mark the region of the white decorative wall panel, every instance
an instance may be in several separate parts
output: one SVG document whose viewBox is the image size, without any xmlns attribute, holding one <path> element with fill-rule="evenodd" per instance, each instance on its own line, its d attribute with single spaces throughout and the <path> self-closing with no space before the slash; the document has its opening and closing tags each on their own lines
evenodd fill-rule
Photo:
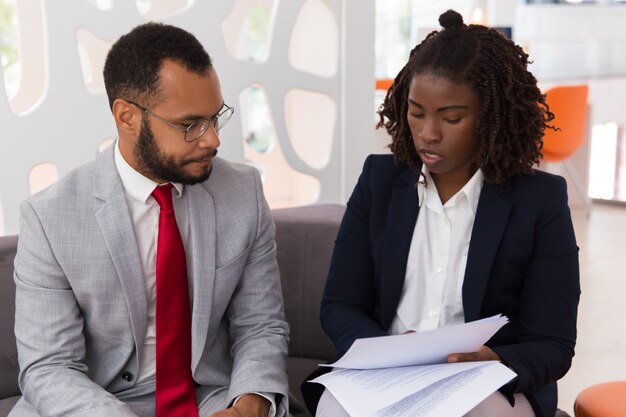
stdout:
<svg viewBox="0 0 626 417">
<path fill-rule="evenodd" d="M 18 93 L 8 100 L 0 66 L 0 234 L 18 233 L 18 205 L 36 189 L 95 157 L 117 135 L 102 84 L 101 68 L 108 49 L 117 38 L 142 22 L 155 19 L 179 26 L 195 34 L 211 55 L 221 81 L 225 100 L 237 106 L 233 120 L 222 132 L 220 154 L 228 159 L 257 165 L 263 174 L 267 198 L 274 207 L 317 202 L 343 202 L 356 179 L 365 155 L 373 149 L 372 109 L 374 74 L 373 39 L 374 0 L 199 0 L 195 1 L 119 0 L 15 0 L 19 24 L 21 79 Z M 259 5 L 268 8 L 271 14 L 265 52 L 258 60 L 244 55 L 241 35 L 249 9 Z M 260 91 L 270 132 L 268 146 L 261 150 L 245 143 L 250 137 L 249 120 L 244 120 L 253 109 L 243 93 L 252 86 Z M 39 171 L 47 172 L 45 179 L 33 179 Z"/>
</svg>

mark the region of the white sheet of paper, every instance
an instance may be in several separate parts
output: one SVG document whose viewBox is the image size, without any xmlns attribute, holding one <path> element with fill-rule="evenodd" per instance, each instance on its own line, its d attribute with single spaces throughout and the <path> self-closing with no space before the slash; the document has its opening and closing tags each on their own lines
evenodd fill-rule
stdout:
<svg viewBox="0 0 626 417">
<path fill-rule="evenodd" d="M 434 416 L 461 416 L 501 386 L 515 377 L 515 373 L 498 362 L 467 362 L 459 363 L 367 370 L 338 370 L 321 376 L 312 381 L 323 384 L 335 397 L 350 415 L 371 417 Z"/>
<path fill-rule="evenodd" d="M 474 368 L 449 377 L 439 381 L 416 393 L 374 414 L 377 417 L 438 417 L 442 416 L 461 417 L 502 386 L 513 379 L 517 374 L 499 362 L 495 362 L 491 364 Z"/>
<path fill-rule="evenodd" d="M 474 352 L 495 334 L 509 320 L 505 316 L 498 315 L 488 318 L 458 325 L 444 327 L 429 331 L 414 333 L 359 339 L 355 341 L 347 352 L 337 361 L 331 364 L 320 364 L 320 366 L 327 366 L 337 368 L 362 369 L 372 369 L 398 367 L 441 363 L 446 361 L 448 355 L 452 353 L 461 353 Z"/>
</svg>

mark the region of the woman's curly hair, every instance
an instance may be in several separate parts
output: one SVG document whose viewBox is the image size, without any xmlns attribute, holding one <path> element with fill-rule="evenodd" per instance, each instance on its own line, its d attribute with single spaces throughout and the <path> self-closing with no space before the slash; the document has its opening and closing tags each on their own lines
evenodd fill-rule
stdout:
<svg viewBox="0 0 626 417">
<path fill-rule="evenodd" d="M 431 32 L 425 39 L 411 51 L 409 60 L 393 81 L 378 112 L 380 119 L 376 127 L 384 127 L 392 138 L 390 148 L 397 162 L 404 162 L 417 172 L 421 171 L 422 163 L 416 151 L 407 120 L 409 87 L 414 77 L 420 74 L 433 74 L 459 84 L 471 86 L 480 98 L 477 134 L 480 139 L 479 154 L 475 165 L 471 167 L 472 172 L 478 168 L 482 168 L 486 182 L 500 185 L 515 176 L 532 173 L 532 167 L 540 160 L 544 129 L 553 127 L 548 124 L 554 117 L 537 85 L 537 79 L 527 70 L 528 55 L 518 46 L 495 30 L 479 25 L 465 25 L 460 14 L 452 10 L 448 10 L 438 18 L 443 30 Z"/>
</svg>

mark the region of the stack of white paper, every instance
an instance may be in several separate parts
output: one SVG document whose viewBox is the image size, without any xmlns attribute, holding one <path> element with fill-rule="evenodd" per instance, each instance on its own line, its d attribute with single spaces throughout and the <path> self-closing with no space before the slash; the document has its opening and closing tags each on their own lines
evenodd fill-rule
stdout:
<svg viewBox="0 0 626 417">
<path fill-rule="evenodd" d="M 486 319 L 424 332 L 356 340 L 343 357 L 333 364 L 323 365 L 341 368 L 312 380 L 324 385 L 335 397 L 351 416 L 461 416 L 516 376 L 509 368 L 496 361 L 483 362 L 445 363 L 450 353 L 475 352 L 509 320 L 504 316 L 495 316 Z"/>
</svg>

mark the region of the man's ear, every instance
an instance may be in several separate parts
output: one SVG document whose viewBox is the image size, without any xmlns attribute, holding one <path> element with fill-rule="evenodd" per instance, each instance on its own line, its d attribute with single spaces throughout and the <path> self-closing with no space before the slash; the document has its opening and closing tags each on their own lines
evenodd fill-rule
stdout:
<svg viewBox="0 0 626 417">
<path fill-rule="evenodd" d="M 124 99 L 116 99 L 113 104 L 112 109 L 112 113 L 120 134 L 124 134 L 132 136 L 136 136 L 140 130 L 141 124 L 141 110 Z"/>
</svg>

